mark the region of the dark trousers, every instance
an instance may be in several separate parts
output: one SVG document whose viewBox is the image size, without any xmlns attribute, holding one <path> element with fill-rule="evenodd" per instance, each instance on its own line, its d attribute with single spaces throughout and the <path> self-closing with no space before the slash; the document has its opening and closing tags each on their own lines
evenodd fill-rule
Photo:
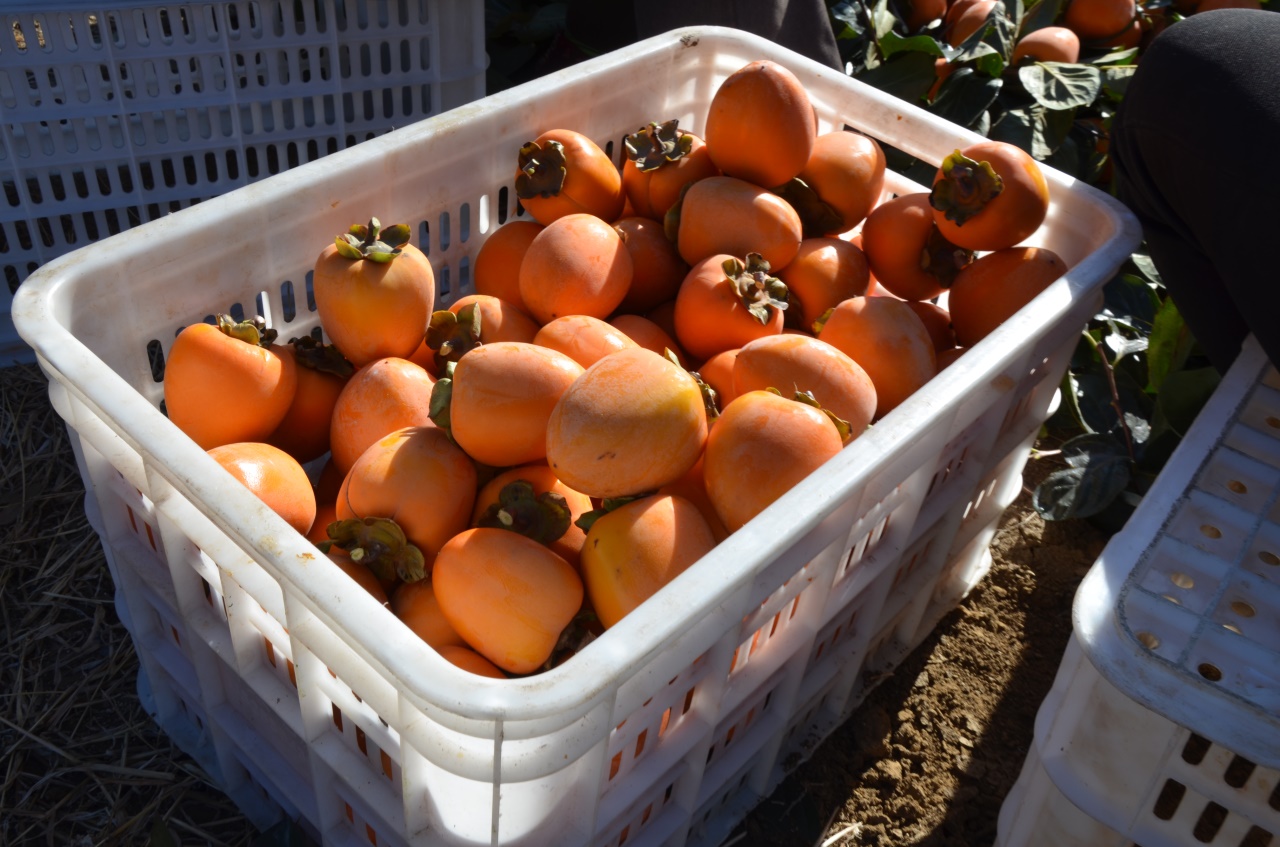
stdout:
<svg viewBox="0 0 1280 847">
<path fill-rule="evenodd" d="M 1231 9 L 1196 14 L 1162 32 L 1144 53 L 1113 124 L 1112 143 L 1118 196 L 1142 222 L 1150 252 L 1171 297 L 1212 363 L 1223 372 L 1235 358 L 1246 335 L 1253 332 L 1273 362 L 1280 363 L 1280 13 Z"/>
</svg>

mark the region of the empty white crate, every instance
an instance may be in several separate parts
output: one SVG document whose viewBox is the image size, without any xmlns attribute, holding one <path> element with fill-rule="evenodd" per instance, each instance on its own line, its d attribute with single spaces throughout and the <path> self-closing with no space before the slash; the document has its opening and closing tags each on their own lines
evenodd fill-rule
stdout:
<svg viewBox="0 0 1280 847">
<path fill-rule="evenodd" d="M 719 83 L 749 61 L 767 57 L 792 68 L 810 92 L 823 131 L 848 125 L 932 162 L 979 137 L 759 38 L 715 27 L 671 32 L 364 143 L 119 235 L 42 267 L 20 290 L 13 307 L 17 325 L 50 378 L 51 400 L 70 427 L 95 516 L 158 718 L 259 824 L 289 813 L 329 844 L 530 845 L 715 844 L 853 710 L 871 682 L 896 664 L 984 574 L 997 521 L 1019 490 L 1021 471 L 1083 326 L 1101 303 L 1100 288 L 1138 243 L 1137 224 L 1113 199 L 1050 170 L 1051 214 L 1033 240 L 1062 254 L 1071 270 L 1032 304 L 783 498 L 563 666 L 527 679 L 481 680 L 445 662 L 225 473 L 161 414 L 159 365 L 179 328 L 219 310 L 262 315 L 286 337 L 309 333 L 318 322 L 307 292 L 310 270 L 321 247 L 356 221 L 408 222 L 432 261 L 445 303 L 470 291 L 469 267 L 485 237 L 520 211 L 511 187 L 519 145 L 558 125 L 582 131 L 619 159 L 622 138 L 652 120 L 674 119 L 697 133 Z M 894 190 L 919 189 L 894 177 Z"/>
<path fill-rule="evenodd" d="M 1262 847 L 1280 840 L 1280 377 L 1252 338 L 1124 529 L 1115 535 L 1080 586 L 1074 603 L 1074 632 L 1053 687 L 1037 715 L 1034 742 L 1019 779 L 1002 806 L 998 843 L 1003 847 L 1097 847 L 1221 845 L 1225 847 Z"/>
<path fill-rule="evenodd" d="M 0 365 L 25 349 L 13 329 L 9 306 L 16 287 L 41 264 L 88 243 L 484 96 L 484 4 L 478 0 L 133 0 L 108 3 L 95 0 L 5 0 L 0 5 L 0 177 L 5 192 L 0 211 Z"/>
</svg>

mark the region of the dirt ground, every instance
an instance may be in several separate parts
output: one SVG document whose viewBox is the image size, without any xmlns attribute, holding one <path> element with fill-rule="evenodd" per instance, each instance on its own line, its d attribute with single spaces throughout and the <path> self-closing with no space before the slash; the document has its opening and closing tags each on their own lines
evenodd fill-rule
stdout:
<svg viewBox="0 0 1280 847">
<path fill-rule="evenodd" d="M 33 366 L 0 370 L 0 610 L 0 809 L 0 845 L 248 845 L 286 843 L 278 838 L 262 840 L 225 795 L 147 718 L 136 697 L 137 658 L 111 604 L 112 587 L 98 542 L 84 517 L 82 487 L 62 423 L 49 406 L 42 377 Z M 824 744 L 727 839 L 725 847 L 843 847 L 852 845 L 982 847 L 993 843 L 1000 804 L 1015 780 L 1031 740 L 1034 715 L 1052 681 L 1070 631 L 1070 606 L 1076 586 L 1107 540 L 1086 522 L 1045 523 L 1030 509 L 1026 492 L 1005 514 L 993 545 L 994 567 L 972 592 Z M 1051 470 L 1048 459 L 1029 463 L 1027 485 Z"/>
<path fill-rule="evenodd" d="M 1085 521 L 1045 522 L 1031 509 L 1029 487 L 1051 469 L 1046 460 L 1032 461 L 1024 474 L 1024 493 L 1007 511 L 992 545 L 993 567 L 971 593 L 893 673 L 867 696 L 856 712 L 744 822 L 723 847 L 772 847 L 786 845 L 825 847 L 986 847 L 994 843 L 1000 806 L 1017 777 L 1031 742 L 1036 711 L 1050 688 L 1071 631 L 1071 603 L 1077 586 L 1109 538 Z"/>
</svg>

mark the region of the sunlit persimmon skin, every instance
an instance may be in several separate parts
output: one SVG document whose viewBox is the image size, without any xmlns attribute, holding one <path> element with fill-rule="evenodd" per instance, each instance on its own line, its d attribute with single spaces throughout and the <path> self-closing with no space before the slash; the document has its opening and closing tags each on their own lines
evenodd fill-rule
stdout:
<svg viewBox="0 0 1280 847">
<path fill-rule="evenodd" d="M 505 467 L 539 461 L 546 457 L 546 432 L 548 420 L 561 395 L 583 372 L 582 366 L 558 351 L 536 345 L 517 342 L 499 342 L 473 349 L 463 356 L 455 367 L 450 405 L 450 428 L 457 443 L 471 458 L 494 467 Z"/>
<path fill-rule="evenodd" d="M 907 5 L 909 10 L 906 19 L 907 27 L 910 32 L 916 32 L 933 21 L 943 18 L 947 10 L 947 0 L 911 0 Z"/>
<path fill-rule="evenodd" d="M 435 426 L 430 418 L 430 397 L 435 381 L 424 369 L 406 360 L 392 357 L 372 362 L 360 369 L 351 377 L 336 401 L 330 426 L 330 441 L 333 461 L 342 472 L 348 471 L 364 450 L 384 436 L 403 427 L 416 426 Z"/>
<path fill-rule="evenodd" d="M 1016 64 L 1025 59 L 1043 62 L 1075 63 L 1079 61 L 1080 47 L 1080 40 L 1076 33 L 1065 27 L 1051 26 L 1036 30 L 1022 37 L 1015 46 L 1011 61 Z"/>
<path fill-rule="evenodd" d="M 784 67 L 768 60 L 759 60 L 750 63 L 727 77 L 713 96 L 709 106 L 703 138 L 706 142 L 711 159 L 722 173 L 748 181 L 764 188 L 777 188 L 799 174 L 810 156 L 816 136 L 816 117 L 807 93 L 798 78 Z"/>
<path fill-rule="evenodd" d="M 439 551 L 432 577 L 437 599 L 446 618 L 471 648 L 508 673 L 527 674 L 535 672 L 549 659 L 561 633 L 581 608 L 585 590 L 577 571 L 553 551 L 534 540 L 503 529 L 475 528 L 458 533 Z"/>
<path fill-rule="evenodd" d="M 402 245 L 400 255 L 389 262 L 382 263 L 367 259 L 349 259 L 342 256 L 334 244 L 329 244 L 321 252 L 315 263 L 313 285 L 316 307 L 327 336 L 356 368 L 385 357 L 407 358 L 418 348 L 435 304 L 435 279 L 430 262 L 418 248 L 411 244 Z"/>
<path fill-rule="evenodd" d="M 948 27 L 952 26 L 957 18 L 970 6 L 981 0 L 951 0 L 945 13 L 944 18 L 944 27 Z"/>
<path fill-rule="evenodd" d="M 634 263 L 618 231 L 611 225 L 593 215 L 575 214 L 559 218 L 544 228 L 529 245 L 520 268 L 519 282 L 521 298 L 529 314 L 541 325 L 567 315 L 586 315 L 604 320 L 615 311 L 629 290 L 634 270 Z"/>
<path fill-rule="evenodd" d="M 818 194 L 819 198 L 839 214 L 843 224 L 835 231 L 823 234 L 834 235 L 848 231 L 861 223 L 879 201 L 883 191 L 886 162 L 883 151 L 875 140 L 865 135 L 843 130 L 825 133 L 817 136 L 809 159 L 799 176 Z"/>
<path fill-rule="evenodd" d="M 705 360 L 723 351 L 740 347 L 754 339 L 783 332 L 784 315 L 781 310 L 770 307 L 764 323 L 756 318 L 742 301 L 741 296 L 726 275 L 724 262 L 736 258 L 727 254 L 714 254 L 693 266 L 682 285 L 675 304 L 675 321 L 676 339 L 688 354 L 696 360 Z"/>
<path fill-rule="evenodd" d="M 967 3 L 954 18 L 948 12 L 944 35 L 947 43 L 954 47 L 958 46 L 976 32 L 986 21 L 991 12 L 996 7 L 996 0 L 976 0 L 976 2 Z"/>
<path fill-rule="evenodd" d="M 521 204 L 534 219 L 545 226 L 562 217 L 574 214 L 589 214 L 607 221 L 614 221 L 622 212 L 625 199 L 620 171 L 594 141 L 573 130 L 558 128 L 543 133 L 533 142 L 544 149 L 550 141 L 562 145 L 565 160 L 563 168 L 564 180 L 559 190 L 549 196 L 536 195 L 530 196 L 520 195 Z M 520 168 L 516 168 L 517 192 L 520 190 Z"/>
<path fill-rule="evenodd" d="M 934 209 L 934 218 L 940 232 L 952 244 L 975 251 L 990 251 L 1016 245 L 1033 234 L 1045 219 L 1050 201 L 1048 185 L 1040 166 L 1029 154 L 1012 144 L 989 140 L 976 143 L 960 151 L 967 158 L 979 163 L 988 163 L 1002 181 L 1004 188 L 964 222 L 953 220 L 938 207 L 939 184 L 950 179 L 941 167 L 935 176 L 931 203 Z"/>
<path fill-rule="evenodd" d="M 1056 254 L 1044 248 L 1016 247 L 990 253 L 980 258 L 960 273 L 949 295 L 948 304 L 957 345 L 968 348 L 984 338 L 1062 275 L 1067 269 L 1064 261 Z"/>
<path fill-rule="evenodd" d="M 460 298 L 448 307 L 455 315 L 468 306 L 474 305 L 480 312 L 481 329 L 480 342 L 486 344 L 502 341 L 516 341 L 531 342 L 539 327 L 537 323 L 513 303 L 491 295 L 471 294 Z"/>
<path fill-rule="evenodd" d="M 493 296 L 511 304 L 522 311 L 526 311 L 519 291 L 519 268 L 529 244 L 543 228 L 543 224 L 527 219 L 513 219 L 494 230 L 482 245 L 476 255 L 473 270 L 473 282 L 476 293 Z"/>
<path fill-rule="evenodd" d="M 719 409 L 723 409 L 736 395 L 733 380 L 733 368 L 741 349 L 736 347 L 716 354 L 707 359 L 698 367 L 697 371 L 703 380 L 716 392 Z"/>
<path fill-rule="evenodd" d="M 683 368 L 648 350 L 637 348 L 612 353 L 586 370 L 562 395 L 547 424 L 547 461 L 557 477 L 573 489 L 596 498 L 628 496 L 653 490 L 682 476 L 696 462 L 706 438 L 707 422 L 701 392 L 695 380 Z"/>
<path fill-rule="evenodd" d="M 336 502 L 336 513 L 340 520 L 355 518 L 390 518 L 398 524 L 410 542 L 421 550 L 429 573 L 433 558 L 447 540 L 468 526 L 477 487 L 476 467 L 473 461 L 438 427 L 408 427 L 394 432 L 381 439 L 362 454 L 344 480 Z"/>
<path fill-rule="evenodd" d="M 849 241 L 827 237 L 804 239 L 795 258 L 776 275 L 788 286 L 789 303 L 787 319 L 793 325 L 811 331 L 814 323 L 822 314 L 845 299 L 865 294 L 870 283 L 869 263 L 864 251 Z"/>
<path fill-rule="evenodd" d="M 935 351 L 940 352 L 956 347 L 956 341 L 949 311 L 934 303 L 927 301 L 906 301 L 908 306 L 920 317 L 934 345 Z"/>
<path fill-rule="evenodd" d="M 685 354 L 673 337 L 652 320 L 639 315 L 622 314 L 610 319 L 609 324 L 623 333 L 639 346 L 663 355 L 668 350 L 675 355 L 682 365 L 686 365 Z"/>
<path fill-rule="evenodd" d="M 788 264 L 798 252 L 803 233 L 801 218 L 782 197 L 743 180 L 722 176 L 704 179 L 690 186 L 681 203 L 677 241 L 678 252 L 687 264 L 693 266 L 713 255 L 722 254 L 743 257 L 752 252 L 760 253 L 775 272 Z"/>
<path fill-rule="evenodd" d="M 811 393 L 820 404 L 848 423 L 854 437 L 864 432 L 871 423 L 877 408 L 876 390 L 871 378 L 853 359 L 830 344 L 813 337 L 794 334 L 785 334 L 752 341 L 740 349 L 733 368 L 734 394 L 738 396 L 753 391 L 775 388 L 788 398 L 796 391 Z"/>
<path fill-rule="evenodd" d="M 430 646 L 438 650 L 451 646 L 463 646 L 465 642 L 444 616 L 435 595 L 431 579 L 424 579 L 413 582 L 403 583 L 396 587 L 390 599 L 390 606 L 394 614 Z"/>
<path fill-rule="evenodd" d="M 306 535 L 310 530 L 317 511 L 314 493 L 309 479 L 298 461 L 277 447 L 260 442 L 241 442 L 214 447 L 208 451 L 209 455 L 301 534 Z"/>
<path fill-rule="evenodd" d="M 767 391 L 753 391 L 739 396 L 725 408 L 708 437 L 704 459 L 704 472 L 707 494 L 726 528 L 734 533 L 838 452 L 844 446 L 834 423 L 820 410 Z"/>
<path fill-rule="evenodd" d="M 363 589 L 382 605 L 389 605 L 388 596 L 383 585 L 369 568 L 357 562 L 353 561 L 347 553 L 338 547 L 331 547 L 328 552 L 328 557 L 335 565 L 349 576 Z"/>
<path fill-rule="evenodd" d="M 875 418 L 879 420 L 903 402 L 936 374 L 936 356 L 932 339 L 920 318 L 903 301 L 888 297 L 861 297 L 850 299 L 837 306 L 827 318 L 818 338 L 835 346 L 860 365 L 871 378 L 876 390 L 877 406 Z"/>
<path fill-rule="evenodd" d="M 464 670 L 479 676 L 500 679 L 508 678 L 506 673 L 479 653 L 466 646 L 458 645 L 449 645 L 438 648 L 440 655 L 454 665 Z"/>
<path fill-rule="evenodd" d="M 927 191 L 900 195 L 880 205 L 867 217 L 862 230 L 863 248 L 871 270 L 880 286 L 895 296 L 907 300 L 927 300 L 939 296 L 950 283 L 958 269 L 973 258 L 971 251 L 946 243 L 938 229 Z"/>
<path fill-rule="evenodd" d="M 205 450 L 228 443 L 267 440 L 287 413 L 297 387 L 297 367 L 292 348 L 282 345 L 259 346 L 231 337 L 211 324 L 197 323 L 188 326 L 179 333 L 166 358 L 164 393 L 166 412 L 170 420 Z"/>
<path fill-rule="evenodd" d="M 632 209 L 636 215 L 660 222 L 665 214 L 678 199 L 685 186 L 703 178 L 719 174 L 719 170 L 711 159 L 704 141 L 696 135 L 681 131 L 691 139 L 690 151 L 675 161 L 666 162 L 654 170 L 643 171 L 638 168 L 635 162 L 629 159 L 623 165 L 622 176 L 624 188 Z"/>
<path fill-rule="evenodd" d="M 305 464 L 321 457 L 330 450 L 330 429 L 333 411 L 349 377 L 307 366 L 299 362 L 297 369 L 297 383 L 293 399 L 286 414 L 267 441 L 284 450 L 300 462 Z"/>
<path fill-rule="evenodd" d="M 680 478 L 658 489 L 657 495 L 671 495 L 685 499 L 694 505 L 701 514 L 711 531 L 716 544 L 724 540 L 730 533 L 721 520 L 706 491 L 703 457 L 700 457 L 693 467 Z"/>
<path fill-rule="evenodd" d="M 619 311 L 640 314 L 674 297 L 689 268 L 668 238 L 660 222 L 641 217 L 623 217 L 615 225 L 633 259 L 633 276 L 628 292 L 618 307 Z"/>
<path fill-rule="evenodd" d="M 591 605 L 605 628 L 610 628 L 712 549 L 717 543 L 711 529 L 695 505 L 681 497 L 669 495 L 653 495 L 630 502 L 598 518 L 588 532 L 582 554 L 582 573 Z"/>
<path fill-rule="evenodd" d="M 1083 42 L 1098 42 L 1118 36 L 1131 26 L 1137 16 L 1137 5 L 1135 0 L 1070 0 L 1062 15 L 1062 24 L 1076 33 Z"/>
<path fill-rule="evenodd" d="M 584 368 L 588 367 L 605 356 L 623 349 L 638 346 L 635 341 L 622 330 L 603 320 L 585 315 L 566 315 L 549 322 L 539 329 L 532 340 L 534 344 L 560 352 L 572 359 Z"/>
</svg>

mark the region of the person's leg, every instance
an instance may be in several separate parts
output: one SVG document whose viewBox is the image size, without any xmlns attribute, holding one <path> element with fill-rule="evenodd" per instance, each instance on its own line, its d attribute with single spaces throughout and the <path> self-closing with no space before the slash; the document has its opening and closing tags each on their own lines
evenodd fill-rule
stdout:
<svg viewBox="0 0 1280 847">
<path fill-rule="evenodd" d="M 1175 304 L 1214 365 L 1224 371 L 1234 359 L 1245 336 L 1252 331 L 1273 361 L 1280 364 L 1280 213 L 1280 13 L 1224 9 L 1195 15 L 1174 25 L 1157 37 L 1142 57 L 1113 123 L 1112 149 L 1118 197 L 1132 209 L 1143 225 L 1150 253 Z"/>
</svg>

